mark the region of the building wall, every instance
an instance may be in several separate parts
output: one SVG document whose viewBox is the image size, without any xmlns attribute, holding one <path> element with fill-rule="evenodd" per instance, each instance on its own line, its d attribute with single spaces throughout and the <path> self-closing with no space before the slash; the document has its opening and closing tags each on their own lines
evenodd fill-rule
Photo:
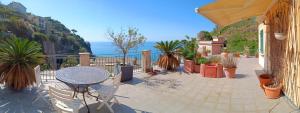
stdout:
<svg viewBox="0 0 300 113">
<path fill-rule="evenodd" d="M 270 72 L 269 50 L 268 46 L 270 41 L 269 28 L 269 26 L 264 24 L 265 23 L 260 23 L 258 27 L 258 39 L 259 43 L 257 44 L 259 44 L 258 49 L 259 47 L 259 62 L 260 66 L 262 66 L 265 72 Z"/>
<path fill-rule="evenodd" d="M 283 92 L 296 106 L 300 108 L 300 13 L 299 15 L 300 9 L 300 0 L 278 0 L 278 2 L 272 6 L 266 15 L 267 19 L 266 18 L 265 24 L 269 26 L 270 30 L 269 34 L 270 36 L 267 47 L 269 47 L 269 50 L 267 50 L 270 54 L 268 58 L 270 61 L 270 71 L 275 77 L 279 79 L 283 86 Z M 286 35 L 286 40 L 279 40 L 275 39 L 274 33 L 279 31 L 283 31 Z M 280 14 L 280 16 L 277 15 Z"/>
</svg>

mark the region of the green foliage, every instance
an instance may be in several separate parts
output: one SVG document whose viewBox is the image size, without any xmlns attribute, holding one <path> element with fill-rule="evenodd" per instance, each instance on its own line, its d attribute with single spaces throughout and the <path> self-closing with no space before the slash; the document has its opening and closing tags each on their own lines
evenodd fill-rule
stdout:
<svg viewBox="0 0 300 113">
<path fill-rule="evenodd" d="M 198 33 L 198 39 L 204 41 L 209 41 L 213 40 L 213 38 L 210 32 L 206 31 L 200 31 L 202 32 Z"/>
<path fill-rule="evenodd" d="M 162 42 L 164 41 L 158 42 L 156 43 L 155 48 L 156 48 L 161 51 L 161 53 L 168 55 L 174 55 L 178 53 L 178 48 L 179 50 L 181 46 L 181 42 L 178 40 L 174 40 L 176 41 L 168 41 Z"/>
<path fill-rule="evenodd" d="M 227 43 L 227 49 L 231 52 L 244 52 L 245 48 L 245 46 L 249 47 L 249 54 L 251 55 L 255 55 L 256 52 L 258 48 L 258 41 L 256 40 L 251 40 L 244 38 L 239 34 L 237 34 L 233 35 L 234 36 L 228 38 Z"/>
<path fill-rule="evenodd" d="M 49 40 L 54 43 L 56 53 L 59 54 L 63 53 L 66 54 L 76 54 L 78 53 L 80 48 L 84 48 L 89 52 L 91 52 L 90 44 L 87 42 L 85 42 L 83 38 L 78 35 L 74 34 L 78 31 L 74 30 L 70 30 L 63 25 L 63 24 L 56 20 L 54 20 L 49 17 L 41 17 L 30 14 L 22 14 L 14 11 L 2 5 L 0 5 L 0 17 L 2 17 L 0 23 L 0 31 L 1 35 L 0 40 L 3 40 L 3 37 L 7 37 L 3 34 L 10 32 L 13 36 L 14 35 L 18 37 L 25 37 L 30 40 L 36 41 L 42 45 L 44 41 L 48 41 Z M 35 21 L 35 20 L 39 20 L 40 21 Z M 49 49 L 47 48 L 42 48 L 45 49 Z M 68 42 L 63 42 L 66 41 Z"/>
<path fill-rule="evenodd" d="M 175 55 L 179 54 L 178 53 L 178 48 L 179 50 L 181 46 L 181 42 L 177 40 L 173 41 L 168 41 L 162 42 L 164 41 L 158 42 L 156 43 L 155 48 L 156 48 L 162 52 L 160 53 L 164 53 L 160 56 L 158 63 L 159 67 L 160 67 L 164 68 L 168 70 L 172 70 L 176 69 L 179 65 L 179 60 L 177 59 Z"/>
<path fill-rule="evenodd" d="M 41 47 L 38 43 L 25 39 L 21 39 L 14 37 L 1 42 L 0 45 L 0 63 L 1 61 L 0 68 L 0 81 L 1 83 L 5 82 L 5 84 L 15 89 L 19 90 L 31 85 L 35 82 L 35 77 L 34 73 L 33 68 L 34 67 L 44 62 L 43 54 L 41 52 Z"/>
<path fill-rule="evenodd" d="M 75 66 L 79 64 L 77 59 L 76 58 L 71 56 L 67 56 L 66 59 L 64 59 L 63 63 L 61 65 L 62 68 L 67 67 L 71 67 Z"/>
<path fill-rule="evenodd" d="M 193 37 L 186 36 L 186 39 L 185 39 L 181 41 L 182 47 L 180 48 L 181 54 L 185 59 L 193 60 L 195 57 L 197 53 L 197 50 L 198 46 L 197 39 L 195 38 L 191 38 Z"/>
<path fill-rule="evenodd" d="M 207 58 L 203 57 L 200 57 L 202 58 L 198 58 L 196 61 L 196 64 L 199 64 L 197 65 L 201 64 L 205 64 L 209 62 Z"/>
</svg>

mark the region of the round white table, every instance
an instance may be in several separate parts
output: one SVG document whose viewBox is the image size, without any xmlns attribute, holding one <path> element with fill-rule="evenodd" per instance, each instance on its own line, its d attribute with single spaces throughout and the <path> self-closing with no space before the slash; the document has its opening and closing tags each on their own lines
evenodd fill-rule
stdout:
<svg viewBox="0 0 300 113">
<path fill-rule="evenodd" d="M 105 69 L 93 67 L 81 66 L 77 66 L 79 67 L 70 67 L 61 69 L 56 72 L 56 79 L 66 84 L 71 87 L 74 91 L 74 97 L 76 92 L 78 93 L 82 93 L 83 95 L 83 99 L 88 110 L 88 113 L 90 112 L 87 104 L 85 98 L 85 93 L 88 93 L 89 95 L 88 87 L 92 85 L 98 84 L 102 82 L 103 82 L 109 78 L 109 74 Z"/>
</svg>

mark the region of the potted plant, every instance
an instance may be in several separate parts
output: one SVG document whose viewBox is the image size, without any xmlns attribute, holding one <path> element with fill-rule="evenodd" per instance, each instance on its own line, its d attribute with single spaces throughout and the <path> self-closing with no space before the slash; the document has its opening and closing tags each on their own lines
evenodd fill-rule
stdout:
<svg viewBox="0 0 300 113">
<path fill-rule="evenodd" d="M 268 97 L 266 98 L 272 99 L 276 99 L 280 97 L 282 88 L 283 87 L 280 81 L 281 80 L 277 78 L 279 77 L 274 76 L 276 77 L 273 77 L 272 81 L 263 85 L 264 91 L 265 89 L 265 95 Z"/>
<path fill-rule="evenodd" d="M 197 53 L 197 49 L 198 47 L 196 38 L 193 38 L 186 36 L 186 39 L 184 40 L 182 40 L 182 45 L 183 45 L 180 51 L 181 51 L 181 54 L 184 58 L 184 71 L 187 72 L 192 73 L 194 69 L 193 70 L 194 64 L 194 60 Z"/>
<path fill-rule="evenodd" d="M 180 64 L 178 59 L 177 59 L 176 55 L 178 55 L 178 50 L 180 47 L 180 41 L 176 40 L 174 41 L 168 41 L 162 42 L 164 41 L 158 42 L 156 43 L 155 48 L 156 48 L 161 51 L 162 55 L 160 55 L 158 62 L 158 66 L 167 70 L 174 70 L 178 68 Z"/>
<path fill-rule="evenodd" d="M 272 76 L 270 74 L 264 73 L 262 74 L 260 74 L 258 78 L 259 78 L 260 84 L 260 86 L 263 90 L 264 89 L 263 86 L 263 85 L 272 81 Z"/>
<path fill-rule="evenodd" d="M 227 57 L 229 52 L 228 52 L 227 48 L 223 48 L 221 55 L 222 56 Z"/>
<path fill-rule="evenodd" d="M 208 64 L 211 65 L 216 65 L 220 63 L 221 61 L 221 57 L 218 55 L 211 55 L 213 56 L 209 56 L 208 59 Z M 225 55 L 224 57 L 226 57 Z"/>
<path fill-rule="evenodd" d="M 206 63 L 208 63 L 208 59 L 204 57 L 200 57 L 202 58 L 197 59 L 197 64 L 199 64 L 199 67 L 195 67 L 199 69 L 200 76 L 201 75 L 205 74 L 204 73 Z"/>
<path fill-rule="evenodd" d="M 228 54 L 228 56 L 226 57 L 223 56 L 221 62 L 222 60 L 223 69 L 225 74 L 227 78 L 235 78 L 236 71 L 237 67 L 237 59 L 232 55 L 234 54 Z"/>
<path fill-rule="evenodd" d="M 0 63 L 1 61 L 0 68 L 0 82 L 13 89 L 17 90 L 21 90 L 29 86 L 33 85 L 36 81 L 35 75 L 34 72 L 34 67 L 43 63 L 44 59 L 43 55 L 41 52 L 42 49 L 40 45 L 36 42 L 30 41 L 26 39 L 21 39 L 14 37 L 9 39 L 8 39 L 0 43 Z"/>
<path fill-rule="evenodd" d="M 250 54 L 250 50 L 248 46 L 245 46 L 244 49 L 243 55 L 244 54 L 246 58 L 249 58 Z"/>
<path fill-rule="evenodd" d="M 201 68 L 200 70 L 201 64 L 205 64 L 207 61 L 208 60 L 204 57 L 200 57 L 202 58 L 196 58 L 195 64 L 194 65 L 194 69 L 193 67 L 194 71 L 192 72 L 196 73 L 200 73 Z"/>
<path fill-rule="evenodd" d="M 136 49 L 146 41 L 146 38 L 142 35 L 139 33 L 137 28 L 133 28 L 129 27 L 126 33 L 122 29 L 122 31 L 118 33 L 116 33 L 112 31 L 108 31 L 108 35 L 109 39 L 113 41 L 113 43 L 118 49 L 121 54 L 122 52 L 123 58 L 122 57 L 121 71 L 122 73 L 121 78 L 121 82 L 128 81 L 132 79 L 133 77 L 133 66 L 128 63 L 128 61 L 126 64 L 126 57 L 129 51 L 133 49 Z"/>
<path fill-rule="evenodd" d="M 275 32 L 274 35 L 277 40 L 282 40 L 286 39 L 287 35 L 286 37 L 285 34 L 281 32 Z"/>
</svg>

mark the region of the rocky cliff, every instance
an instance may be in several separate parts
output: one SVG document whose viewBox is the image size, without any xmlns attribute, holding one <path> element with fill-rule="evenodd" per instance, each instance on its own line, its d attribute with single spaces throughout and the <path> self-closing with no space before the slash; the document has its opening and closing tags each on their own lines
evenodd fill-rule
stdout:
<svg viewBox="0 0 300 113">
<path fill-rule="evenodd" d="M 43 50 L 45 54 L 77 54 L 81 51 L 91 52 L 90 43 L 85 41 L 83 38 L 76 34 L 76 30 L 71 30 L 67 28 L 61 23 L 59 21 L 55 20 L 50 17 L 43 17 L 34 15 L 30 13 L 18 12 L 18 10 L 10 9 L 12 8 L 5 5 L 0 5 L 0 41 L 11 36 L 16 36 L 20 38 L 25 38 L 39 42 L 43 46 Z"/>
</svg>

